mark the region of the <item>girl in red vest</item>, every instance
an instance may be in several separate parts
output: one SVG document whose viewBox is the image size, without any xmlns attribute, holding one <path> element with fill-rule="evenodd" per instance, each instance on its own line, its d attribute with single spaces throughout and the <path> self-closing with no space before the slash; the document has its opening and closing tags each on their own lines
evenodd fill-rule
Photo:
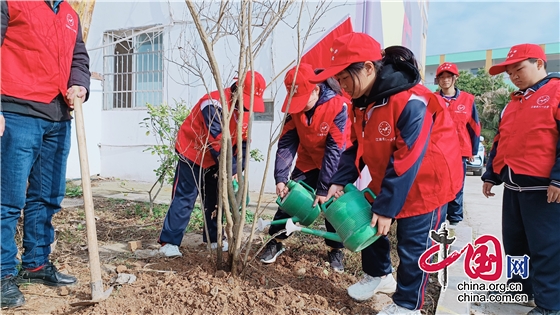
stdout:
<svg viewBox="0 0 560 315">
<path fill-rule="evenodd" d="M 353 99 L 353 106 L 349 116 L 352 121 L 352 145 L 343 152 L 337 173 L 333 176 L 327 198 L 342 195 L 344 185 L 354 182 L 358 178 L 360 170 L 367 164 L 372 179 L 368 187 L 378 196 L 372 205 L 372 226 L 377 225 L 381 238 L 362 251 L 362 267 L 365 273 L 363 279 L 348 288 L 348 293 L 353 299 L 362 301 L 371 298 L 376 292 L 393 293 L 393 303 L 382 310 L 379 314 L 419 314 L 423 304 L 428 275 L 419 268 L 418 261 L 422 253 L 433 244 L 428 233 L 439 228 L 447 202 L 453 199 L 461 186 L 461 168 L 459 150 L 452 121 L 448 113 L 439 103 L 431 91 L 420 84 L 420 75 L 410 51 L 403 47 L 396 46 L 386 50 L 383 58 L 379 43 L 365 33 L 351 33 L 335 39 L 332 48 L 331 66 L 311 81 L 317 82 L 334 75 L 342 87 Z M 396 284 L 392 274 L 389 240 L 386 236 L 394 219 L 398 221 L 397 230 L 399 263 Z"/>
<path fill-rule="evenodd" d="M 309 79 L 315 76 L 312 66 L 308 64 L 302 63 L 287 72 L 284 82 L 288 92 L 282 110 L 288 113 L 278 144 L 275 166 L 276 193 L 282 197 L 288 192 L 286 185 L 289 178 L 295 181 L 303 181 L 311 187 L 316 188 L 316 203 L 325 201 L 332 175 L 336 172 L 341 153 L 345 148 L 347 134 L 348 105 L 350 101 L 341 95 L 340 87 L 332 77 L 318 84 L 309 83 Z M 287 238 L 285 232 L 269 242 L 260 258 L 263 263 L 273 263 L 284 250 L 282 240 Z M 335 271 L 340 272 L 344 271 L 343 258 L 343 243 L 326 240 L 326 244 L 330 247 L 328 258 L 331 266 Z M 283 229 L 284 225 L 272 225 L 269 230 L 269 234 L 273 235 Z M 273 220 L 291 217 L 279 208 Z M 336 232 L 329 222 L 325 221 L 327 231 Z M 290 176 L 290 172 L 296 153 L 298 157 L 295 163 L 295 167 Z"/>
<path fill-rule="evenodd" d="M 435 93 L 438 99 L 448 110 L 455 124 L 462 157 L 463 171 L 462 177 L 464 183 L 467 167 L 467 161 L 474 162 L 474 157 L 478 152 L 480 137 L 480 125 L 477 111 L 473 95 L 455 88 L 455 84 L 459 73 L 457 66 L 451 63 L 445 62 L 438 67 L 436 73 L 436 79 L 441 91 Z M 456 225 L 463 220 L 463 189 L 462 187 L 455 199 L 449 202 L 446 217 L 451 225 Z"/>
<path fill-rule="evenodd" d="M 179 248 L 186 228 L 188 224 L 200 189 L 201 191 L 209 237 L 213 249 L 217 248 L 217 217 L 215 213 L 218 195 L 218 161 L 221 149 L 220 145 L 223 125 L 221 121 L 223 107 L 220 101 L 219 91 L 215 91 L 202 97 L 192 109 L 182 125 L 178 133 L 175 149 L 180 158 L 176 170 L 172 194 L 172 200 L 164 221 L 158 242 L 162 245 L 160 252 L 166 257 L 182 256 Z M 238 104 L 232 104 L 233 95 L 239 87 L 243 89 L 243 101 L 245 109 L 250 106 L 250 95 L 254 93 L 254 112 L 264 112 L 264 105 L 263 94 L 266 84 L 264 78 L 257 72 L 248 71 L 242 86 L 238 86 L 238 82 L 234 83 L 231 88 L 225 88 L 227 109 Z M 247 108 L 243 118 L 235 111 L 229 125 L 234 153 L 232 170 L 235 176 L 237 169 L 236 163 L 237 159 L 237 124 L 243 123 L 243 141 L 241 151 L 245 153 L 246 128 L 249 116 Z M 224 239 L 221 250 L 228 251 L 228 243 Z M 254 89 L 252 93 L 251 87 L 252 77 L 254 77 Z M 206 233 L 203 233 L 203 241 L 207 243 Z"/>
<path fill-rule="evenodd" d="M 522 293 L 529 295 L 529 302 L 534 298 L 535 308 L 527 314 L 532 315 L 544 314 L 548 315 L 560 315 L 560 232 L 560 130 L 560 75 L 556 73 L 546 74 L 546 56 L 540 45 L 528 44 L 520 44 L 512 47 L 503 63 L 493 66 L 489 70 L 490 75 L 496 75 L 505 71 L 519 90 L 513 93 L 510 101 L 501 114 L 498 132 L 495 138 L 484 175 L 483 194 L 487 197 L 495 195 L 490 191 L 494 185 L 504 184 L 502 212 L 502 231 L 505 254 L 518 257 L 530 256 L 529 276 L 524 279 L 516 274 L 509 282 L 520 282 L 522 286 Z"/>
</svg>

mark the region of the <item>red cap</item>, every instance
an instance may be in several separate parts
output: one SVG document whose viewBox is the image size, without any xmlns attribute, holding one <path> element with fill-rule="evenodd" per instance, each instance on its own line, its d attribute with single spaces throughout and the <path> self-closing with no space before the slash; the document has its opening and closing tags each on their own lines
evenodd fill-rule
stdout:
<svg viewBox="0 0 560 315">
<path fill-rule="evenodd" d="M 436 73 L 436 77 L 438 77 L 441 73 L 445 72 L 449 72 L 453 74 L 458 76 L 459 74 L 459 72 L 457 67 L 455 64 L 447 62 L 444 62 L 438 67 Z"/>
<path fill-rule="evenodd" d="M 339 37 L 334 40 L 331 50 L 331 64 L 322 72 L 309 80 L 313 83 L 320 83 L 344 70 L 346 68 L 353 63 L 369 61 L 377 61 L 382 59 L 381 48 L 380 44 L 370 36 L 364 33 L 352 32 Z"/>
<path fill-rule="evenodd" d="M 546 57 L 545 53 L 542 48 L 538 45 L 534 44 L 521 44 L 512 47 L 509 52 L 507 56 L 505 61 L 499 64 L 492 66 L 489 70 L 489 75 L 496 75 L 506 71 L 506 66 L 529 59 L 533 58 L 537 58 L 546 61 Z"/>
<path fill-rule="evenodd" d="M 254 81 L 254 103 L 253 108 L 254 112 L 258 112 L 261 113 L 265 111 L 264 102 L 263 95 L 264 97 L 264 91 L 266 87 L 266 82 L 262 75 L 256 71 L 254 71 L 255 78 Z M 243 86 L 243 97 L 244 107 L 249 108 L 250 104 L 251 90 L 252 72 L 248 71 L 245 78 Z M 240 88 L 238 84 L 239 89 Z"/>
<path fill-rule="evenodd" d="M 310 82 L 309 79 L 315 76 L 312 66 L 306 63 L 300 63 L 297 75 L 296 72 L 296 66 L 288 71 L 285 77 L 284 82 L 288 93 L 283 103 L 282 112 L 286 112 L 290 98 L 290 94 L 292 90 L 292 85 L 294 86 L 293 91 L 293 95 L 287 112 L 291 114 L 301 112 L 305 108 L 314 89 L 317 85 Z M 295 76 L 295 82 L 293 81 Z"/>
</svg>

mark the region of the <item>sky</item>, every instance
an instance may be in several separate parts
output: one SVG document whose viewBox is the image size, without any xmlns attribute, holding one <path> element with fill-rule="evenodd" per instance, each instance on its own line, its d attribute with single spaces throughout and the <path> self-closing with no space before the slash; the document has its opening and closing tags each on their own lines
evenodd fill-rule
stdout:
<svg viewBox="0 0 560 315">
<path fill-rule="evenodd" d="M 507 48 L 520 43 L 533 43 L 540 44 L 560 42 L 560 1 L 538 2 L 502 1 L 498 2 L 444 1 L 430 0 L 428 14 L 427 56 L 434 55 L 500 48 Z"/>
</svg>

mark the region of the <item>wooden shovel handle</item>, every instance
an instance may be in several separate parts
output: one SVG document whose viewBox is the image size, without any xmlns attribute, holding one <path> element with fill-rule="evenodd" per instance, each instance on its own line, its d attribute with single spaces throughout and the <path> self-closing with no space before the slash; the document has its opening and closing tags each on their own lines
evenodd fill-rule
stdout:
<svg viewBox="0 0 560 315">
<path fill-rule="evenodd" d="M 81 97 L 75 97 L 74 102 L 75 122 L 79 156 L 80 160 L 81 178 L 83 194 L 86 221 L 87 239 L 91 279 L 92 301 L 101 300 L 103 296 L 103 289 L 97 239 L 94 207 L 92 194 L 87 150 L 82 103 Z M 80 89 L 74 86 L 73 89 Z"/>
</svg>

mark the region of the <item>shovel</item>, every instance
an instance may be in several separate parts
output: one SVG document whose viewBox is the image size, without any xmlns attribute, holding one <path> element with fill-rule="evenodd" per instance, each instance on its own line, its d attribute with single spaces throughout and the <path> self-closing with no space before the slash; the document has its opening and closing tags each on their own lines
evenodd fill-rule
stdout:
<svg viewBox="0 0 560 315">
<path fill-rule="evenodd" d="M 102 281 L 97 239 L 93 199 L 92 195 L 90 177 L 88 158 L 84 124 L 82 102 L 81 98 L 76 97 L 74 101 L 75 122 L 81 173 L 81 179 L 83 194 L 86 221 L 87 239 L 91 280 L 91 300 L 87 301 L 81 301 L 69 304 L 72 306 L 86 306 L 95 304 L 109 297 L 113 289 L 112 285 L 107 291 L 103 292 L 103 285 Z M 75 85 L 73 89 L 78 89 Z"/>
</svg>

